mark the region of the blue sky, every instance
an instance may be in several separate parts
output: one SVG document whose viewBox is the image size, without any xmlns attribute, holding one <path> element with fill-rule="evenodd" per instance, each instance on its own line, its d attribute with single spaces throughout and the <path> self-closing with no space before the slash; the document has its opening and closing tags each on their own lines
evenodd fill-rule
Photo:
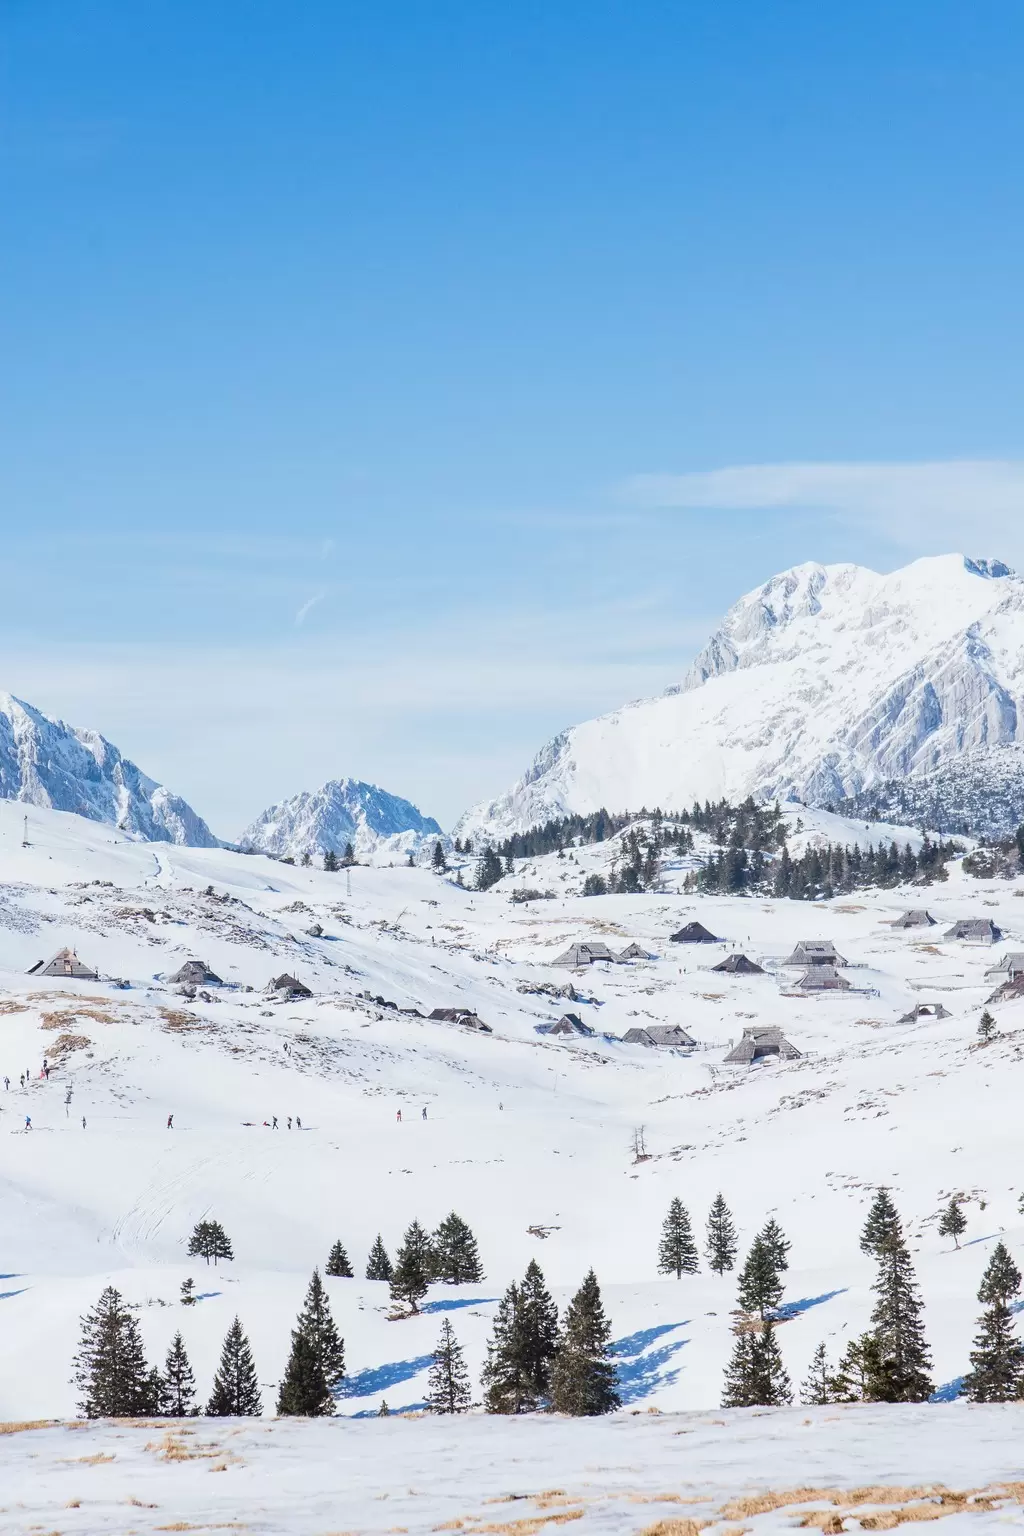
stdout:
<svg viewBox="0 0 1024 1536">
<path fill-rule="evenodd" d="M 4 532 L 0 686 L 106 734 L 230 836 L 270 801 L 343 773 L 377 780 L 449 823 L 470 801 L 499 791 L 560 726 L 672 682 L 726 605 L 775 571 L 800 560 L 856 560 L 886 568 L 947 548 L 1024 559 L 1024 208 L 1024 11 L 1014 2 L 716 3 L 317 3 L 7 0 L 0 7 L 0 515 Z"/>
</svg>

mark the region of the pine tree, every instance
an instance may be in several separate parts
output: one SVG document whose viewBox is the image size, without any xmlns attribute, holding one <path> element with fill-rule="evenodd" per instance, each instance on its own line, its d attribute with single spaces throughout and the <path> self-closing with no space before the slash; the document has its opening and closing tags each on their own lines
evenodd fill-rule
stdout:
<svg viewBox="0 0 1024 1536">
<path fill-rule="evenodd" d="M 927 1373 L 931 1363 L 921 1320 L 922 1307 L 900 1219 L 885 1189 L 879 1191 L 861 1238 L 862 1249 L 873 1254 L 879 1267 L 873 1288 L 877 1298 L 871 1321 L 879 1358 L 867 1383 L 871 1401 L 906 1402 L 926 1401 L 934 1389 Z"/>
<path fill-rule="evenodd" d="M 231 1244 L 219 1222 L 206 1220 L 197 1224 L 193 1231 L 187 1250 L 189 1256 L 199 1256 L 204 1258 L 209 1265 L 211 1257 L 216 1265 L 219 1259 L 233 1260 L 234 1256 Z"/>
<path fill-rule="evenodd" d="M 731 1215 L 721 1193 L 719 1193 L 712 1204 L 707 1223 L 707 1234 L 706 1253 L 710 1269 L 721 1276 L 734 1267 L 737 1249 L 736 1231 Z"/>
<path fill-rule="evenodd" d="M 213 1388 L 206 1412 L 208 1416 L 259 1416 L 263 1410 L 255 1367 L 248 1341 L 236 1316 L 225 1337 L 218 1369 L 214 1377 Z"/>
<path fill-rule="evenodd" d="M 172 1417 L 183 1417 L 192 1414 L 195 1395 L 194 1375 L 179 1331 L 175 1335 L 167 1354 L 162 1384 L 161 1412 Z"/>
<path fill-rule="evenodd" d="M 829 1365 L 825 1344 L 821 1342 L 818 1346 L 812 1359 L 808 1374 L 801 1386 L 801 1400 L 803 1404 L 820 1406 L 832 1404 L 837 1400 L 834 1376 Z"/>
<path fill-rule="evenodd" d="M 543 1274 L 535 1259 L 531 1259 L 519 1289 L 519 1333 L 522 1365 L 532 1393 L 539 1405 L 550 1398 L 552 1366 L 557 1352 L 559 1338 L 557 1309 L 546 1287 Z"/>
<path fill-rule="evenodd" d="M 183 1306 L 190 1306 L 195 1304 L 197 1299 L 195 1295 L 195 1283 L 190 1277 L 183 1281 L 181 1286 L 180 1301 Z"/>
<path fill-rule="evenodd" d="M 322 1416 L 332 1414 L 334 1410 L 333 1390 L 344 1378 L 344 1344 L 338 1334 L 318 1270 L 314 1269 L 304 1302 L 291 1335 L 292 1347 L 285 1375 L 280 1388 L 277 1412 L 283 1415 Z"/>
<path fill-rule="evenodd" d="M 972 1369 L 965 1379 L 962 1388 L 963 1395 L 976 1402 L 1004 1402 L 1017 1400 L 1024 1396 L 1024 1346 L 1015 1334 L 1012 1302 L 1021 1289 L 1021 1274 L 1002 1241 L 995 1246 L 977 1295 L 986 1308 L 979 1320 L 979 1331 L 970 1357 Z"/>
<path fill-rule="evenodd" d="M 500 857 L 489 845 L 483 850 L 477 870 L 476 879 L 476 890 L 485 891 L 502 878 L 504 873 Z"/>
<path fill-rule="evenodd" d="M 538 1405 L 539 1397 L 530 1371 L 519 1288 L 513 1281 L 498 1306 L 482 1375 L 485 1409 L 490 1413 L 510 1415 L 533 1411 Z"/>
<path fill-rule="evenodd" d="M 403 1303 L 409 1308 L 409 1316 L 419 1312 L 418 1303 L 428 1291 L 434 1261 L 433 1250 L 427 1233 L 415 1219 L 407 1229 L 396 1257 L 391 1283 L 391 1296 L 394 1301 Z"/>
<path fill-rule="evenodd" d="M 391 1261 L 383 1244 L 382 1237 L 378 1234 L 370 1251 L 366 1271 L 366 1278 L 372 1280 L 391 1281 L 393 1273 L 393 1267 Z"/>
<path fill-rule="evenodd" d="M 477 1283 L 485 1279 L 475 1237 L 468 1225 L 453 1211 L 438 1227 L 431 1241 L 433 1278 L 450 1284 Z"/>
<path fill-rule="evenodd" d="M 380 1406 L 377 1415 L 379 1417 L 386 1417 L 390 1416 L 390 1410 L 386 1402 L 386 1399 L 382 1398 Z"/>
<path fill-rule="evenodd" d="M 433 849 L 432 858 L 432 868 L 437 873 L 445 873 L 448 867 L 443 847 L 440 841 L 436 841 Z"/>
<path fill-rule="evenodd" d="M 576 1416 L 595 1416 L 609 1412 L 620 1405 L 615 1368 L 610 1359 L 608 1347 L 612 1328 L 605 1315 L 596 1276 L 591 1269 L 567 1309 L 552 1372 L 551 1389 L 551 1406 L 554 1411 Z"/>
<path fill-rule="evenodd" d="M 783 1294 L 783 1286 L 778 1273 L 774 1256 L 761 1234 L 754 1241 L 739 1277 L 738 1296 L 740 1306 L 748 1313 L 756 1312 L 763 1322 L 769 1312 L 774 1312 Z"/>
<path fill-rule="evenodd" d="M 942 1214 L 937 1228 L 939 1236 L 953 1236 L 955 1246 L 958 1250 L 960 1237 L 967 1227 L 967 1221 L 962 1210 L 960 1201 L 953 1197 Z"/>
<path fill-rule="evenodd" d="M 983 1043 L 988 1043 L 996 1032 L 996 1023 L 994 1018 L 986 1009 L 980 1017 L 977 1031 L 978 1039 Z"/>
<path fill-rule="evenodd" d="M 342 858 L 342 865 L 345 867 L 351 867 L 355 862 L 355 854 L 352 842 L 348 841 L 345 845 Z"/>
<path fill-rule="evenodd" d="M 115 1288 L 108 1286 L 102 1292 L 95 1308 L 81 1319 L 82 1330 L 79 1348 L 73 1362 L 73 1383 L 81 1394 L 77 1410 L 87 1418 L 136 1416 L 159 1411 L 159 1403 L 154 1397 L 152 1378 L 147 1366 L 138 1323 Z"/>
<path fill-rule="evenodd" d="M 792 1245 L 785 1235 L 781 1227 L 773 1216 L 766 1223 L 760 1235 L 761 1239 L 769 1254 L 777 1272 L 784 1273 L 788 1268 L 788 1255 Z"/>
<path fill-rule="evenodd" d="M 842 1402 L 872 1401 L 873 1386 L 880 1378 L 884 1366 L 877 1338 L 869 1332 L 850 1341 L 843 1355 L 833 1381 L 834 1401 Z"/>
<path fill-rule="evenodd" d="M 792 1388 L 780 1353 L 773 1322 L 767 1321 L 753 1327 L 743 1326 L 738 1330 L 733 1353 L 726 1371 L 723 1407 L 781 1406 L 792 1401 Z"/>
<path fill-rule="evenodd" d="M 325 1268 L 326 1275 L 333 1277 L 353 1278 L 353 1271 L 346 1252 L 340 1240 L 337 1240 L 331 1248 Z"/>
<path fill-rule="evenodd" d="M 430 1411 L 439 1414 L 454 1414 L 464 1412 L 471 1406 L 471 1389 L 463 1353 L 449 1321 L 446 1317 L 442 1323 L 440 1338 L 434 1353 L 428 1380 L 427 1404 Z"/>
<path fill-rule="evenodd" d="M 680 1199 L 676 1197 L 671 1200 L 663 1226 L 658 1258 L 658 1272 L 664 1274 L 675 1274 L 679 1280 L 683 1273 L 692 1274 L 697 1272 L 699 1266 L 697 1250 L 693 1240 L 689 1216 Z"/>
<path fill-rule="evenodd" d="M 334 849 L 329 849 L 324 851 L 323 860 L 323 868 L 325 872 L 336 872 L 338 869 L 338 859 Z"/>
</svg>

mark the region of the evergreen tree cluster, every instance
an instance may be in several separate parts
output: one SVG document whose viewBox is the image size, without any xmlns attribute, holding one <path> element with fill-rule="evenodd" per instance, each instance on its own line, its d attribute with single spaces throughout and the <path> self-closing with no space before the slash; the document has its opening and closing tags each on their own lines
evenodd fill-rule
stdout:
<svg viewBox="0 0 1024 1536">
<path fill-rule="evenodd" d="M 723 1401 L 725 1407 L 779 1406 L 792 1402 L 792 1387 L 783 1362 L 775 1329 L 780 1319 L 779 1308 L 784 1289 L 783 1275 L 787 1269 L 790 1244 L 778 1223 L 772 1217 L 755 1237 L 738 1278 L 738 1309 L 734 1331 L 736 1342 L 726 1371 Z"/>
<path fill-rule="evenodd" d="M 234 1256 L 231 1244 L 221 1224 L 217 1221 L 205 1220 L 197 1224 L 190 1238 L 187 1251 L 189 1256 L 203 1257 L 208 1265 L 212 1258 L 215 1264 L 221 1259 L 233 1260 Z"/>
<path fill-rule="evenodd" d="M 933 842 L 926 836 L 919 852 L 915 853 L 908 843 L 901 851 L 895 842 L 862 848 L 830 843 L 820 848 L 811 846 L 801 857 L 793 858 L 783 842 L 780 857 L 768 858 L 761 849 L 732 844 L 715 852 L 702 869 L 691 872 L 686 881 L 686 888 L 706 893 L 729 894 L 756 891 L 794 900 L 815 900 L 871 887 L 891 887 L 915 881 L 928 882 L 946 878 L 945 864 L 961 850 L 953 841 Z"/>
<path fill-rule="evenodd" d="M 521 1282 L 510 1285 L 499 1305 L 483 1371 L 484 1404 L 488 1412 L 513 1415 L 544 1408 L 574 1416 L 596 1416 L 610 1411 L 620 1405 L 615 1368 L 610 1357 L 611 1326 L 604 1312 L 598 1283 L 592 1269 L 571 1301 L 560 1326 L 557 1311 L 536 1261 L 532 1259 Z"/>
</svg>

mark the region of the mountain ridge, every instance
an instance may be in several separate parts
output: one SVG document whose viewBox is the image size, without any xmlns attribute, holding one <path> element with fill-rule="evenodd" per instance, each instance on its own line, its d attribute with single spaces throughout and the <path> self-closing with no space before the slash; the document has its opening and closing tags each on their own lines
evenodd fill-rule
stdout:
<svg viewBox="0 0 1024 1536">
<path fill-rule="evenodd" d="M 340 856 L 350 842 L 357 857 L 386 862 L 415 856 L 426 840 L 444 836 L 437 821 L 424 815 L 411 802 L 364 781 L 347 778 L 328 781 L 314 791 L 303 791 L 268 808 L 250 824 L 240 839 L 241 848 L 280 857 L 300 858 L 330 851 Z"/>
</svg>

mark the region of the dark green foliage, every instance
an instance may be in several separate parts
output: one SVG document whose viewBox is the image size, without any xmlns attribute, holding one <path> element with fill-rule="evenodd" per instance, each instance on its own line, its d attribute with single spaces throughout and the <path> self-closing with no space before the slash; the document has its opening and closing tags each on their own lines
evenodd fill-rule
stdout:
<svg viewBox="0 0 1024 1536">
<path fill-rule="evenodd" d="M 292 1347 L 276 1410 L 283 1415 L 322 1416 L 334 1413 L 332 1389 L 338 1386 L 344 1377 L 344 1346 L 336 1328 L 319 1272 L 314 1269 L 304 1303 L 292 1332 Z"/>
<path fill-rule="evenodd" d="M 147 1366 L 138 1323 L 115 1288 L 108 1286 L 103 1291 L 94 1309 L 83 1317 L 80 1345 L 73 1362 L 73 1383 L 81 1393 L 77 1410 L 87 1418 L 136 1416 L 160 1411 L 159 1394 L 153 1390 L 156 1383 Z"/>
<path fill-rule="evenodd" d="M 435 872 L 444 874 L 447 870 L 448 866 L 443 847 L 440 841 L 436 841 L 432 853 L 432 867 Z"/>
<path fill-rule="evenodd" d="M 531 1259 L 519 1289 L 518 1333 L 522 1367 L 531 1390 L 538 1404 L 546 1402 L 551 1392 L 551 1370 L 558 1346 L 558 1316 L 557 1309 L 546 1287 L 543 1274 L 535 1259 Z"/>
<path fill-rule="evenodd" d="M 1017 1400 L 1024 1396 L 1024 1346 L 1015 1334 L 1012 1304 L 1021 1287 L 1021 1274 L 1004 1244 L 1000 1242 L 995 1246 L 977 1295 L 986 1308 L 979 1320 L 979 1330 L 970 1357 L 972 1369 L 965 1379 L 962 1388 L 963 1395 L 976 1402 L 1004 1402 Z"/>
<path fill-rule="evenodd" d="M 806 1405 L 819 1406 L 828 1405 L 838 1401 L 836 1383 L 828 1361 L 825 1343 L 818 1344 L 807 1375 L 801 1387 L 801 1402 Z"/>
<path fill-rule="evenodd" d="M 439 1414 L 454 1414 L 467 1411 L 471 1404 L 470 1382 L 463 1355 L 449 1320 L 445 1318 L 442 1323 L 440 1338 L 434 1353 L 428 1380 L 427 1403 L 430 1411 Z"/>
<path fill-rule="evenodd" d="M 181 1333 L 177 1331 L 167 1353 L 164 1374 L 162 1380 L 161 1411 L 165 1416 L 182 1417 L 192 1414 L 195 1395 L 194 1375 L 184 1345 Z"/>
<path fill-rule="evenodd" d="M 792 1388 L 780 1353 L 773 1322 L 767 1321 L 753 1328 L 743 1327 L 736 1335 L 736 1343 L 726 1373 L 722 1407 L 780 1406 L 792 1402 Z"/>
<path fill-rule="evenodd" d="M 875 1393 L 884 1380 L 884 1362 L 879 1342 L 875 1335 L 869 1332 L 857 1338 L 851 1340 L 841 1360 L 833 1382 L 836 1402 L 872 1401 L 877 1400 Z"/>
<path fill-rule="evenodd" d="M 780 1279 L 773 1251 L 762 1235 L 758 1235 L 753 1242 L 739 1277 L 738 1296 L 740 1306 L 748 1313 L 757 1313 L 763 1321 L 777 1307 L 783 1293 L 783 1285 Z"/>
<path fill-rule="evenodd" d="M 675 1274 L 678 1280 L 685 1273 L 689 1274 L 696 1273 L 699 1267 L 697 1250 L 693 1240 L 689 1216 L 681 1201 L 677 1197 L 672 1199 L 663 1226 L 658 1258 L 658 1272 L 664 1274 Z"/>
<path fill-rule="evenodd" d="M 190 1278 L 188 1278 L 181 1284 L 180 1301 L 183 1306 L 190 1306 L 195 1305 L 197 1299 L 195 1295 L 195 1282 Z"/>
<path fill-rule="evenodd" d="M 336 872 L 339 868 L 337 855 L 333 850 L 329 849 L 324 852 L 323 859 L 323 867 L 325 872 Z"/>
<path fill-rule="evenodd" d="M 378 1234 L 369 1253 L 366 1271 L 366 1278 L 372 1280 L 391 1281 L 393 1273 L 393 1267 L 391 1261 L 383 1244 L 382 1237 Z"/>
<path fill-rule="evenodd" d="M 967 1226 L 967 1221 L 962 1209 L 960 1201 L 953 1197 L 941 1215 L 937 1230 L 940 1236 L 953 1236 L 955 1247 L 959 1249 L 959 1240 Z"/>
<path fill-rule="evenodd" d="M 454 1211 L 438 1226 L 431 1243 L 432 1254 L 431 1267 L 432 1278 L 451 1284 L 476 1283 L 485 1279 L 475 1237 L 470 1228 Z"/>
<path fill-rule="evenodd" d="M 380 1406 L 377 1415 L 379 1417 L 385 1417 L 390 1416 L 390 1410 L 387 1405 L 386 1400 L 382 1398 Z"/>
<path fill-rule="evenodd" d="M 928 1373 L 931 1362 L 923 1331 L 922 1308 L 901 1222 L 886 1189 L 879 1190 L 861 1238 L 861 1248 L 874 1256 L 879 1267 L 873 1289 L 877 1298 L 871 1321 L 879 1358 L 870 1371 L 867 1383 L 871 1401 L 902 1402 L 925 1402 L 934 1389 Z"/>
<path fill-rule="evenodd" d="M 792 1245 L 773 1216 L 766 1223 L 760 1235 L 763 1242 L 778 1272 L 783 1274 L 788 1268 L 788 1254 Z"/>
<path fill-rule="evenodd" d="M 524 1322 L 519 1288 L 513 1281 L 498 1306 L 482 1375 L 485 1408 L 489 1413 L 516 1414 L 532 1411 L 538 1406 L 539 1398 L 528 1367 Z"/>
<path fill-rule="evenodd" d="M 189 1256 L 199 1256 L 204 1258 L 208 1264 L 212 1258 L 215 1264 L 221 1259 L 233 1260 L 234 1256 L 231 1244 L 219 1222 L 206 1220 L 197 1224 L 192 1233 L 187 1250 Z"/>
<path fill-rule="evenodd" d="M 404 1303 L 408 1307 L 410 1315 L 419 1312 L 418 1303 L 427 1292 L 434 1267 L 434 1255 L 429 1235 L 415 1219 L 407 1229 L 397 1254 L 391 1279 L 391 1295 L 393 1300 Z"/>
<path fill-rule="evenodd" d="M 607 894 L 608 888 L 606 880 L 600 874 L 590 874 L 585 877 L 582 894 L 587 897 Z"/>
<path fill-rule="evenodd" d="M 262 1404 L 255 1367 L 248 1341 L 236 1316 L 225 1337 L 220 1360 L 206 1412 L 210 1416 L 258 1416 L 262 1411 Z"/>
<path fill-rule="evenodd" d="M 346 842 L 341 861 L 343 867 L 351 867 L 355 862 L 355 854 L 352 841 Z"/>
<path fill-rule="evenodd" d="M 980 1017 L 977 1032 L 978 1039 L 983 1043 L 987 1043 L 996 1034 L 996 1023 L 994 1018 L 986 1009 Z"/>
<path fill-rule="evenodd" d="M 329 1254 L 324 1273 L 331 1277 L 353 1278 L 353 1271 L 346 1252 L 340 1240 L 334 1243 Z"/>
<path fill-rule="evenodd" d="M 736 1230 L 723 1196 L 719 1192 L 712 1204 L 707 1223 L 707 1238 L 705 1250 L 710 1269 L 721 1276 L 734 1267 L 737 1250 Z"/>
<path fill-rule="evenodd" d="M 609 1412 L 620 1405 L 615 1368 L 609 1357 L 611 1326 L 604 1313 L 598 1283 L 592 1269 L 566 1310 L 551 1377 L 551 1406 L 554 1411 L 575 1416 L 595 1416 Z"/>
<path fill-rule="evenodd" d="M 487 890 L 503 877 L 504 871 L 501 859 L 492 847 L 488 846 L 482 851 L 476 874 L 476 889 L 480 891 Z"/>
</svg>

